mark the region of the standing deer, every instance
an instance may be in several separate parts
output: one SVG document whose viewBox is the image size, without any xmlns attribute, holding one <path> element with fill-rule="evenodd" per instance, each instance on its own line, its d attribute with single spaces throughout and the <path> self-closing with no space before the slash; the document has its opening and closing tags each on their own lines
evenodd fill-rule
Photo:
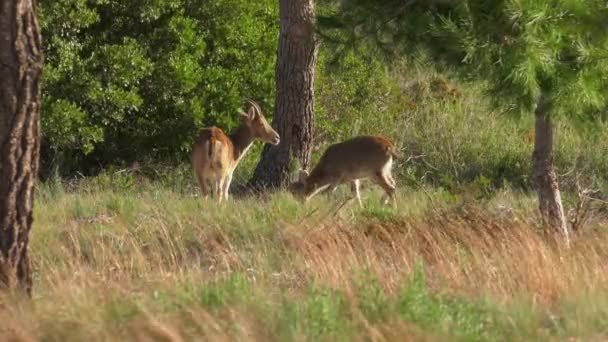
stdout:
<svg viewBox="0 0 608 342">
<path fill-rule="evenodd" d="M 230 135 L 226 135 L 220 128 L 212 127 L 203 129 L 192 148 L 192 162 L 198 183 L 204 196 L 208 196 L 210 193 L 218 197 L 218 201 L 227 200 L 233 173 L 239 162 L 256 139 L 276 146 L 280 141 L 279 135 L 269 124 L 265 118 L 258 104 L 249 99 L 250 107 L 247 113 L 240 112 L 241 123 Z"/>
<path fill-rule="evenodd" d="M 369 179 L 383 188 L 386 193 L 385 205 L 391 198 L 395 206 L 395 193 L 396 183 L 391 174 L 393 159 L 402 157 L 389 139 L 379 136 L 359 136 L 349 140 L 329 146 L 318 163 L 309 174 L 306 170 L 299 170 L 298 180 L 289 187 L 290 192 L 299 197 L 303 197 L 305 202 L 320 192 L 326 189 L 334 191 L 339 184 L 351 183 L 351 188 L 355 195 L 360 206 L 362 206 L 359 188 L 361 179 Z"/>
</svg>

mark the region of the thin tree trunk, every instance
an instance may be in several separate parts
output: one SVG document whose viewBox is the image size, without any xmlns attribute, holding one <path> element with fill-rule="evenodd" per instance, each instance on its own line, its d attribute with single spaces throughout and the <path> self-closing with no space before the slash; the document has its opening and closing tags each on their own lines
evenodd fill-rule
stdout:
<svg viewBox="0 0 608 342">
<path fill-rule="evenodd" d="M 314 123 L 313 116 L 314 94 L 314 79 L 318 48 L 314 32 L 314 0 L 280 0 L 280 32 L 277 55 L 276 73 L 275 77 L 277 90 L 273 126 L 281 138 L 281 143 L 277 146 L 266 145 L 262 153 L 261 159 L 249 184 L 256 188 L 277 187 L 285 184 L 293 157 L 298 161 L 300 167 L 307 168 L 310 163 L 310 156 L 312 147 Z"/>
<path fill-rule="evenodd" d="M 0 287 L 23 290 L 29 295 L 31 294 L 32 282 L 28 257 L 28 235 L 32 225 L 33 218 L 32 214 L 35 184 L 38 169 L 39 141 L 40 85 L 42 69 L 42 56 L 41 41 L 35 14 L 35 4 L 33 0 L 3 0 L 0 5 Z"/>
<path fill-rule="evenodd" d="M 557 176 L 553 164 L 553 124 L 549 113 L 551 105 L 541 98 L 535 111 L 535 143 L 533 155 L 533 176 L 537 189 L 540 211 L 545 224 L 557 230 L 564 235 L 566 242 L 569 242 L 569 234 L 561 198 Z"/>
</svg>

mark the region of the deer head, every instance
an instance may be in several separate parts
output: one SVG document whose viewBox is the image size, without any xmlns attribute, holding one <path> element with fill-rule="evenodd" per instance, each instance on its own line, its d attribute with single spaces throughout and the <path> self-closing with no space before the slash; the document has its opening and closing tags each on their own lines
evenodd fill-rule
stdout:
<svg viewBox="0 0 608 342">
<path fill-rule="evenodd" d="M 273 145 L 279 144 L 280 140 L 280 136 L 271 126 L 267 121 L 258 104 L 251 100 L 247 100 L 251 105 L 247 113 L 243 112 L 240 113 L 242 123 L 248 127 L 252 135 L 252 137 Z"/>
</svg>

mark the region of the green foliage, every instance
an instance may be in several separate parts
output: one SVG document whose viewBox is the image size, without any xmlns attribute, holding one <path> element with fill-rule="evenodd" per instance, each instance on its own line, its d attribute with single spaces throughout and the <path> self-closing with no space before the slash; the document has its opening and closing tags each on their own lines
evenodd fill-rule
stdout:
<svg viewBox="0 0 608 342">
<path fill-rule="evenodd" d="M 407 96 L 401 93 L 393 80 L 388 77 L 385 67 L 377 54 L 370 50 L 353 51 L 349 50 L 342 52 L 337 59 L 332 53 L 332 48 L 321 51 L 319 59 L 317 89 L 316 116 L 316 122 L 318 129 L 316 141 L 323 143 L 343 140 L 359 134 L 381 134 L 387 130 L 386 123 L 394 121 L 401 112 L 407 100 Z"/>
<path fill-rule="evenodd" d="M 396 305 L 396 309 L 403 318 L 429 329 L 438 328 L 449 331 L 450 335 L 469 341 L 495 340 L 499 325 L 495 323 L 494 313 L 489 306 L 481 301 L 477 302 L 451 298 L 444 296 L 433 294 L 428 287 L 424 271 L 423 264 L 418 264 L 417 268 L 410 281 L 401 292 Z"/>
<path fill-rule="evenodd" d="M 511 110 L 530 112 L 538 102 L 541 95 L 554 106 L 553 112 L 567 114 L 571 117 L 596 117 L 607 107 L 608 69 L 608 37 L 595 28 L 608 20 L 608 10 L 604 1 L 562 0 L 549 3 L 532 0 L 508 0 L 494 1 L 476 0 L 444 2 L 413 1 L 405 4 L 399 1 L 370 1 L 350 0 L 332 14 L 321 18 L 331 35 L 337 27 L 351 33 L 350 41 L 363 40 L 372 42 L 398 53 L 425 57 L 452 66 L 467 78 L 486 80 L 496 102 Z"/>
<path fill-rule="evenodd" d="M 462 54 L 462 59 L 476 74 L 489 76 L 495 93 L 509 96 L 511 104 L 526 111 L 532 109 L 541 94 L 548 97 L 555 107 L 554 112 L 575 115 L 586 115 L 605 108 L 608 64 L 605 60 L 608 41 L 605 35 L 594 34 L 593 26 L 608 19 L 608 10 L 603 1 L 574 1 L 568 0 L 551 3 L 532 1 L 506 1 L 489 3 L 481 1 L 468 1 L 439 16 L 439 21 L 434 23 L 431 29 L 432 36 L 438 38 L 438 43 L 446 43 L 451 53 Z"/>
<path fill-rule="evenodd" d="M 307 296 L 301 301 L 293 301 L 285 298 L 281 306 L 280 318 L 277 323 L 276 330 L 279 332 L 283 339 L 292 340 L 299 335 L 306 335 L 314 339 L 333 337 L 337 337 L 339 333 L 344 334 L 348 332 L 348 304 L 345 297 L 341 292 L 323 288 L 317 289 L 309 289 Z"/>
<path fill-rule="evenodd" d="M 594 181 L 602 182 L 608 174 L 608 134 L 596 121 L 606 92 L 596 92 L 606 84 L 602 46 L 606 37 L 586 28 L 603 14 L 603 10 L 592 11 L 597 2 L 559 1 L 556 9 L 531 1 L 467 1 L 458 6 L 415 2 L 402 9 L 403 1 L 348 0 L 337 6 L 331 0 L 316 3 L 323 36 L 315 80 L 315 162 L 326 146 L 359 134 L 383 134 L 394 140 L 408 160 L 397 160 L 395 167 L 400 186 L 430 183 L 452 192 L 471 192 L 481 198 L 503 186 L 530 187 L 530 121 L 513 122 L 502 115 L 505 109 L 526 109 L 546 78 L 554 79 L 556 110 L 576 116 L 574 124 L 558 122 L 556 165 L 565 171 L 575 167 L 587 170 Z M 42 0 L 38 5 L 46 53 L 42 114 L 43 170 L 55 176 L 96 173 L 107 168 L 91 186 L 119 191 L 143 186 L 136 181 L 135 172 L 122 172 L 132 161 L 140 161 L 142 173 L 185 195 L 193 191 L 192 170 L 187 164 L 190 145 L 200 127 L 214 124 L 228 131 L 234 127 L 244 96 L 257 99 L 268 117 L 274 112 L 274 68 L 278 27 L 278 5 L 277 1 L 215 0 L 149 0 L 125 2 L 114 0 Z M 255 144 L 235 172 L 235 186 L 250 177 L 263 145 Z M 391 217 L 392 212 L 375 204 L 363 211 L 373 217 Z M 575 64 L 564 62 L 567 54 L 576 54 Z M 488 87 L 498 92 L 500 96 L 483 96 Z M 506 49 L 501 36 L 519 47 Z M 486 99 L 501 99 L 500 108 Z M 571 46 L 564 43 L 572 39 L 581 44 Z M 530 25 L 512 26 L 525 21 Z"/>
<path fill-rule="evenodd" d="M 341 2 L 323 0 L 318 19 L 325 44 L 332 53 L 331 68 L 324 66 L 321 73 L 329 80 L 328 94 L 319 97 L 321 136 L 333 134 L 336 140 L 357 133 L 385 134 L 393 138 L 412 159 L 407 163 L 397 163 L 397 170 L 408 185 L 430 182 L 453 192 L 471 192 L 477 197 L 486 197 L 491 192 L 504 186 L 531 188 L 530 161 L 533 139 L 529 117 L 516 123 L 505 117 L 505 113 L 528 113 L 536 105 L 541 91 L 552 105 L 550 114 L 567 116 L 575 120 L 558 122 L 556 165 L 561 170 L 584 169 L 596 182 L 605 169 L 605 160 L 591 150 L 604 147 L 606 123 L 601 118 L 607 113 L 606 106 L 608 59 L 604 58 L 607 41 L 605 35 L 598 37 L 587 28 L 606 17 L 606 9 L 600 2 L 564 1 L 553 7 L 534 1 L 459 1 L 451 2 L 350 0 Z M 343 94 L 357 94 L 358 87 L 367 87 L 369 97 Z M 575 45 L 594 47 L 583 51 Z M 324 94 L 324 85 L 318 85 L 319 93 Z M 358 65 L 370 66 L 367 70 Z"/>
<path fill-rule="evenodd" d="M 216 124 L 228 129 L 234 127 L 244 96 L 256 99 L 271 117 L 274 94 L 274 63 L 276 56 L 277 15 L 278 5 L 273 1 L 218 0 L 210 1 L 178 0 L 152 0 L 133 2 L 110 0 L 61 0 L 39 2 L 39 13 L 46 55 L 42 118 L 43 134 L 43 165 L 55 164 L 66 172 L 87 172 L 107 164 L 122 164 L 147 157 L 176 160 L 184 158 L 197 131 L 201 126 Z"/>
<path fill-rule="evenodd" d="M 361 274 L 359 279 L 356 279 L 357 288 L 359 300 L 358 303 L 359 308 L 364 315 L 372 322 L 384 320 L 388 318 L 391 307 L 391 301 L 381 287 L 381 282 L 375 278 L 373 274 L 369 272 L 366 272 Z"/>
<path fill-rule="evenodd" d="M 129 301 L 125 301 L 124 298 L 118 297 L 108 299 L 108 300 L 104 307 L 106 319 L 111 323 L 120 324 L 141 314 L 141 309 L 134 303 Z"/>
<path fill-rule="evenodd" d="M 366 201 L 364 209 L 362 211 L 363 216 L 369 219 L 375 219 L 385 221 L 389 221 L 395 218 L 396 214 L 395 210 L 393 208 L 386 205 L 379 201 L 374 202 L 370 199 Z"/>
<path fill-rule="evenodd" d="M 247 279 L 245 275 L 236 273 L 232 273 L 227 279 L 220 280 L 217 284 L 212 284 L 200 289 L 199 298 L 200 304 L 205 307 L 221 307 L 229 304 L 233 301 L 241 301 L 245 300 L 251 296 L 251 290 Z"/>
</svg>

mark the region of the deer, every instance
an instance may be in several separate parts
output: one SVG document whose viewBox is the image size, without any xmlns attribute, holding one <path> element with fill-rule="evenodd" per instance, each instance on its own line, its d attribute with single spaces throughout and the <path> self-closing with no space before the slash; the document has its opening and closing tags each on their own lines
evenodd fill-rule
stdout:
<svg viewBox="0 0 608 342">
<path fill-rule="evenodd" d="M 288 191 L 306 203 L 314 196 L 322 191 L 327 190 L 334 192 L 339 185 L 349 183 L 351 184 L 351 189 L 361 207 L 363 206 L 360 194 L 360 181 L 366 179 L 370 180 L 381 187 L 385 192 L 384 204 L 387 204 L 390 198 L 394 207 L 396 203 L 395 196 L 396 183 L 391 173 L 394 159 L 402 157 L 398 150 L 388 138 L 381 136 L 358 136 L 345 141 L 331 145 L 325 150 L 317 164 L 310 173 L 304 169 L 300 169 L 297 174 L 297 180 L 289 185 Z"/>
<path fill-rule="evenodd" d="M 280 141 L 280 136 L 268 123 L 258 104 L 252 100 L 248 100 L 250 107 L 247 112 L 240 112 L 240 125 L 229 135 L 219 128 L 214 126 L 202 129 L 198 137 L 193 144 L 191 157 L 194 170 L 198 184 L 204 196 L 217 196 L 218 202 L 228 199 L 230 186 L 234 171 L 255 140 L 257 140 L 274 145 L 278 145 Z"/>
</svg>

